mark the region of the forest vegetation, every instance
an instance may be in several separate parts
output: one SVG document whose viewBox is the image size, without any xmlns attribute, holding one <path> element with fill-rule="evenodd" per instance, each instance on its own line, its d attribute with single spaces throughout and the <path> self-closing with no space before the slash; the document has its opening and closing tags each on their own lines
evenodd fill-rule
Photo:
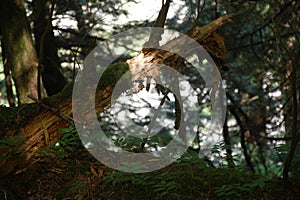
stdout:
<svg viewBox="0 0 300 200">
<path fill-rule="evenodd" d="M 0 0 L 0 38 L 1 42 L 0 75 L 0 199 L 300 199 L 300 27 L 300 1 L 294 0 L 262 1 L 240 0 L 172 0 L 152 1 L 158 9 L 154 12 L 139 0 Z M 195 136 L 189 143 L 188 147 L 183 153 L 171 152 L 176 160 L 156 170 L 150 170 L 145 173 L 132 173 L 116 169 L 99 160 L 89 148 L 97 145 L 98 138 L 84 139 L 81 131 L 95 126 L 91 122 L 93 115 L 108 139 L 117 147 L 135 155 L 167 149 L 177 133 L 179 143 L 189 140 L 185 136 L 191 134 Z M 179 73 L 187 78 L 184 84 L 188 84 L 186 98 L 179 98 L 182 87 L 180 78 L 174 77 L 173 90 L 164 85 L 160 64 L 171 68 L 167 75 Z M 194 44 L 201 45 L 206 53 L 204 58 L 197 57 L 201 66 L 210 72 L 208 77 L 197 74 L 198 69 L 193 62 L 180 56 L 194 51 Z M 127 53 L 111 58 L 101 48 L 122 43 Z M 111 152 L 101 156 L 135 171 L 139 169 L 139 163 L 119 161 L 113 156 L 115 152 Z M 215 112 L 222 122 L 221 127 L 211 133 L 205 128 Z M 147 41 L 139 48 L 139 34 L 132 34 L 128 39 L 123 34 L 136 33 L 129 30 L 142 30 L 140 36 L 147 35 Z M 130 16 L 144 11 L 154 16 L 130 21 Z M 149 130 L 148 135 L 141 138 L 130 134 L 141 135 L 140 129 L 131 128 L 130 123 Z M 134 74 L 140 66 L 154 66 L 150 74 L 144 73 Z M 185 132 L 180 128 L 184 121 L 197 123 Z M 168 30 L 175 34 L 165 44 L 161 43 Z M 79 122 L 75 110 L 85 112 L 84 123 Z M 81 90 L 75 90 L 81 77 L 87 83 Z M 126 85 L 128 80 L 132 87 L 115 92 L 114 88 Z M 92 70 L 88 71 L 89 58 L 98 62 Z M 183 112 L 184 100 L 189 102 L 191 112 Z M 149 169 L 162 159 L 158 153 L 156 159 L 151 160 Z M 223 108 L 214 111 L 214 104 L 221 99 Z M 100 72 L 98 85 L 88 84 Z M 215 87 L 223 88 L 225 100 L 221 98 Z M 150 131 L 158 129 L 157 134 L 149 136 Z M 104 71 L 96 67 L 107 64 Z M 140 10 L 129 9 L 140 4 Z M 85 109 L 91 99 L 94 105 Z M 126 118 L 118 117 L 126 110 Z M 213 83 L 220 76 L 221 82 Z M 182 40 L 186 36 L 194 40 Z M 211 143 L 217 136 L 220 140 Z M 75 98 L 78 93 L 83 99 Z M 144 27 L 157 27 L 148 30 Z M 174 33 L 181 33 L 182 38 Z"/>
</svg>

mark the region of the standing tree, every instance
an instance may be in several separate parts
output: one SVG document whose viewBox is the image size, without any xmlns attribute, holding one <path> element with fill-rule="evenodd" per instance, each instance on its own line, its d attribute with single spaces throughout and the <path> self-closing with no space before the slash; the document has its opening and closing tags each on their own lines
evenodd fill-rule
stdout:
<svg viewBox="0 0 300 200">
<path fill-rule="evenodd" d="M 39 69 L 41 73 L 43 84 L 46 90 L 48 97 L 56 94 L 62 90 L 66 83 L 65 79 L 62 72 L 60 64 L 60 60 L 58 56 L 58 48 L 55 39 L 53 31 L 52 23 L 52 19 L 54 8 L 54 3 L 51 4 L 51 0 L 34 0 L 33 3 L 33 13 L 34 29 L 35 47 L 36 51 L 39 58 Z"/>
<path fill-rule="evenodd" d="M 33 102 L 26 96 L 31 94 L 37 97 L 38 95 L 38 60 L 36 52 L 33 41 L 31 35 L 31 30 L 27 19 L 25 10 L 23 0 L 4 0 L 0 2 L 0 30 L 3 37 L 1 43 L 5 63 L 5 70 L 10 71 L 16 87 L 19 103 Z"/>
</svg>

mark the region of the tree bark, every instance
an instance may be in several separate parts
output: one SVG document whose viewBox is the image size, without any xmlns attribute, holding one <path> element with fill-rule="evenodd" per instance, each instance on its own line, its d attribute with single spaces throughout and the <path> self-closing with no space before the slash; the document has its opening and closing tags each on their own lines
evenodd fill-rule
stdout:
<svg viewBox="0 0 300 200">
<path fill-rule="evenodd" d="M 36 150 L 51 146 L 56 143 L 59 138 L 58 131 L 60 129 L 69 126 L 72 122 L 71 116 L 72 114 L 72 85 L 70 84 L 59 94 L 49 98 L 46 98 L 33 104 L 29 104 L 24 107 L 18 108 L 12 112 L 17 116 L 22 116 L 25 118 L 8 120 L 4 121 L 9 125 L 2 127 L 0 126 L 0 135 L 4 138 L 16 138 L 13 140 L 8 140 L 11 142 L 3 143 L 3 140 L 0 141 L 0 177 L 5 176 L 14 171 L 17 167 L 22 168 L 23 163 L 28 163 L 36 151 Z M 141 54 L 143 54 L 143 60 L 149 62 L 155 61 L 155 63 L 164 62 L 168 63 L 172 67 L 176 67 L 177 59 L 170 59 L 177 55 L 175 55 L 156 49 L 143 49 L 137 56 L 128 61 L 131 70 L 134 66 L 130 66 L 130 63 L 135 63 L 137 57 L 141 58 Z M 112 71 L 103 77 L 109 77 L 111 81 L 97 91 L 95 105 L 96 109 L 96 113 L 102 112 L 106 106 L 109 106 L 112 92 L 115 84 L 123 74 L 116 77 L 112 80 L 114 70 L 110 70 Z M 189 36 L 201 43 L 201 41 L 214 34 L 212 33 L 225 22 L 231 20 L 231 15 L 225 15 L 205 26 L 190 31 Z M 4 109 L 0 109 L 0 119 L 6 117 L 8 111 Z M 124 74 L 129 68 L 125 69 L 124 65 L 114 65 L 115 67 L 122 66 Z M 11 125 L 11 120 L 15 123 Z M 35 111 L 32 113 L 27 113 L 31 111 Z"/>
<path fill-rule="evenodd" d="M 26 96 L 29 94 L 33 94 L 34 96 L 38 96 L 37 78 L 38 78 L 38 61 L 36 53 L 31 35 L 31 31 L 26 15 L 22 0 L 0 0 L 0 28 L 3 36 L 2 40 L 7 45 L 2 46 L 2 50 L 6 56 L 8 62 L 11 67 L 12 76 L 17 90 L 17 94 L 19 103 L 24 103 L 33 102 Z"/>
<path fill-rule="evenodd" d="M 8 102 L 11 107 L 14 107 L 15 105 L 15 97 L 13 93 L 13 86 L 11 74 L 11 67 L 7 61 L 6 54 L 5 56 L 5 51 L 3 51 L 3 49 L 7 49 L 7 47 L 5 47 L 5 41 L 1 40 L 2 50 L 2 56 L 4 71 L 5 77 L 6 93 Z"/>
<path fill-rule="evenodd" d="M 53 6 L 50 5 L 50 0 L 34 0 L 33 5 L 34 27 L 35 47 L 36 51 L 39 58 L 39 69 L 40 67 L 43 83 L 45 88 L 48 96 L 51 96 L 58 93 L 62 91 L 66 83 L 65 79 L 63 75 L 60 63 L 60 60 L 58 56 L 58 48 L 55 39 L 53 31 L 52 22 L 52 11 Z"/>
</svg>

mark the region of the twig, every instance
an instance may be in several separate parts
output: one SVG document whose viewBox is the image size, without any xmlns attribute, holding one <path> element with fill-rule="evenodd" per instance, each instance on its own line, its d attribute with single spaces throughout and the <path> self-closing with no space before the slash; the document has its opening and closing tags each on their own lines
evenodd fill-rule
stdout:
<svg viewBox="0 0 300 200">
<path fill-rule="evenodd" d="M 198 0 L 197 7 L 197 15 L 194 19 L 193 25 L 192 25 L 191 29 L 194 29 L 197 25 L 198 22 L 200 18 L 200 16 L 203 10 L 206 3 L 206 0 L 204 0 L 203 4 L 201 5 L 203 6 L 200 6 L 200 2 L 202 1 Z"/>
<path fill-rule="evenodd" d="M 48 145 L 49 143 L 49 134 L 47 128 L 44 123 L 43 119 L 39 116 L 39 118 L 41 122 L 44 134 L 45 138 L 45 144 Z"/>
</svg>

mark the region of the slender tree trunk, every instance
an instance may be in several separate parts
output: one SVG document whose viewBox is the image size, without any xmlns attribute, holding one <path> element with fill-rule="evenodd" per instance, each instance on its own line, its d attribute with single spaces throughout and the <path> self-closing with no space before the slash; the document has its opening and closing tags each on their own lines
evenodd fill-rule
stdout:
<svg viewBox="0 0 300 200">
<path fill-rule="evenodd" d="M 11 107 L 14 107 L 15 105 L 15 97 L 13 93 L 13 87 L 11 73 L 11 67 L 7 61 L 7 60 L 4 49 L 7 49 L 7 47 L 5 47 L 5 41 L 2 40 L 1 42 L 2 48 L 2 57 L 4 69 L 5 78 L 6 92 L 8 102 Z"/>
<path fill-rule="evenodd" d="M 50 0 L 35 0 L 33 5 L 34 5 L 33 13 L 34 17 L 34 26 L 35 46 L 37 53 L 39 57 L 39 67 L 41 71 L 42 78 L 44 86 L 48 95 L 51 96 L 60 92 L 64 87 L 66 83 L 65 79 L 62 72 L 60 64 L 60 60 L 58 56 L 58 49 L 56 44 L 52 26 L 52 11 L 53 5 L 51 5 Z"/>
<path fill-rule="evenodd" d="M 3 36 L 3 40 L 6 48 L 2 48 L 5 54 L 8 62 L 11 67 L 12 76 L 16 87 L 18 97 L 20 103 L 33 102 L 26 95 L 33 94 L 34 96 L 38 96 L 37 80 L 38 76 L 38 61 L 36 53 L 31 35 L 31 31 L 26 15 L 24 7 L 22 0 L 0 0 L 0 28 L 2 32 Z"/>
<path fill-rule="evenodd" d="M 284 164 L 283 175 L 283 180 L 286 187 L 290 187 L 291 183 L 289 179 L 289 173 L 291 170 L 292 162 L 295 156 L 296 150 L 297 150 L 297 146 L 300 140 L 300 134 L 298 130 L 298 103 L 297 76 L 297 67 L 300 63 L 298 63 L 299 59 L 298 60 L 298 56 L 292 64 L 291 79 L 290 84 L 292 99 L 292 103 L 291 108 L 292 106 L 292 111 L 291 116 L 292 114 L 291 128 L 291 132 L 292 140 L 291 142 L 289 151 Z M 299 50 L 298 55 L 299 56 L 300 55 L 300 51 Z"/>
<path fill-rule="evenodd" d="M 232 154 L 232 151 L 230 138 L 228 126 L 228 121 L 227 112 L 226 115 L 225 121 L 223 127 L 223 136 L 224 142 L 226 146 L 225 145 L 226 153 L 226 157 L 228 164 L 229 168 L 234 168 L 235 165 L 234 162 Z"/>
</svg>

